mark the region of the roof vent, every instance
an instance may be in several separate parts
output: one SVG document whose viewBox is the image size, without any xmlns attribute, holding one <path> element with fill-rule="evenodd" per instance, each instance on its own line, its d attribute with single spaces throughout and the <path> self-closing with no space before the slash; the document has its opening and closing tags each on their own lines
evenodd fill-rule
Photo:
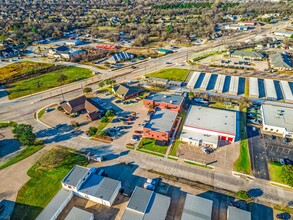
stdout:
<svg viewBox="0 0 293 220">
<path fill-rule="evenodd" d="M 173 102 L 171 99 L 170 101 L 171 105 Z"/>
<path fill-rule="evenodd" d="M 166 94 L 165 96 L 164 94 L 163 98 L 167 98 Z"/>
</svg>

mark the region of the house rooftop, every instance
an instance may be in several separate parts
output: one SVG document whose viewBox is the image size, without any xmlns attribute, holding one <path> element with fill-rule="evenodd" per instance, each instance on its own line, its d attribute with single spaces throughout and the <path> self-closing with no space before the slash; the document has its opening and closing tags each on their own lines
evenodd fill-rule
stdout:
<svg viewBox="0 0 293 220">
<path fill-rule="evenodd" d="M 237 126 L 237 112 L 213 108 L 192 105 L 189 109 L 184 125 L 184 126 L 196 128 L 211 131 L 223 133 L 232 135 L 236 135 L 237 131 L 236 132 Z"/>
<path fill-rule="evenodd" d="M 105 177 L 95 174 L 91 174 L 91 175 L 86 181 L 80 188 L 79 191 L 86 194 L 109 201 L 113 196 L 114 193 L 121 183 L 119 181 Z"/>
<path fill-rule="evenodd" d="M 187 194 L 183 210 L 183 214 L 182 215 L 181 220 L 211 220 L 212 216 L 212 211 L 213 201 L 208 199 L 207 199 L 197 196 L 189 194 Z"/>
<path fill-rule="evenodd" d="M 291 108 L 284 107 L 273 105 L 263 104 L 265 105 L 262 105 L 263 123 L 266 125 L 267 125 L 284 128 L 288 131 L 291 132 L 293 132 L 293 109 Z"/>
<path fill-rule="evenodd" d="M 62 183 L 75 187 L 76 187 L 89 171 L 89 169 L 85 167 L 80 167 L 82 166 L 75 165 L 74 167 L 66 176 L 62 181 Z"/>
<path fill-rule="evenodd" d="M 170 204 L 170 198 L 168 197 L 154 192 L 140 187 L 136 187 L 132 195 L 124 213 L 122 217 L 122 220 L 143 220 L 166 219 L 166 217 Z"/>
<path fill-rule="evenodd" d="M 126 84 L 121 84 L 116 86 L 112 89 L 114 90 L 116 94 L 118 94 L 124 98 L 125 97 L 129 96 L 138 92 L 139 92 L 143 91 L 136 88 L 137 87 L 130 86 Z"/>
<path fill-rule="evenodd" d="M 89 220 L 93 219 L 93 214 L 89 212 L 76 207 L 73 207 L 70 211 L 69 213 L 64 220 Z"/>
<path fill-rule="evenodd" d="M 153 115 L 152 115 L 150 120 L 145 126 L 145 128 L 152 129 L 150 130 L 154 131 L 170 132 L 176 119 L 177 115 L 177 113 L 170 110 L 164 109 L 157 109 Z"/>
<path fill-rule="evenodd" d="M 178 95 L 174 95 L 159 93 L 153 93 L 155 94 L 150 94 L 149 96 L 144 99 L 149 100 L 151 100 L 155 102 L 159 102 L 168 103 L 175 105 L 179 105 L 183 102 L 184 98 L 184 97 Z"/>
</svg>

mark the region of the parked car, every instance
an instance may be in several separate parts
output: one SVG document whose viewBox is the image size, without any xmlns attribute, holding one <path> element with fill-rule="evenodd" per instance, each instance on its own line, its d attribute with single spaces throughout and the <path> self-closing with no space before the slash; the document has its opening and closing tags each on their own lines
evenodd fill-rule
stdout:
<svg viewBox="0 0 293 220">
<path fill-rule="evenodd" d="M 151 184 L 147 183 L 144 183 L 144 188 L 149 190 L 154 191 L 155 190 L 155 186 Z"/>
<path fill-rule="evenodd" d="M 209 154 L 213 152 L 213 150 L 211 148 L 207 147 L 202 147 L 201 149 L 204 153 Z"/>
<path fill-rule="evenodd" d="M 115 103 L 121 103 L 122 101 L 118 99 L 118 100 L 115 101 Z"/>
<path fill-rule="evenodd" d="M 139 141 L 140 140 L 140 136 L 136 135 L 133 135 L 131 140 L 135 141 Z"/>
<path fill-rule="evenodd" d="M 286 213 L 280 213 L 275 216 L 279 219 L 290 220 L 291 219 L 291 215 L 289 213 L 285 212 Z"/>
<path fill-rule="evenodd" d="M 133 66 L 130 67 L 133 69 L 135 69 L 139 67 Z"/>
<path fill-rule="evenodd" d="M 166 62 L 166 64 L 172 64 L 172 62 Z"/>
<path fill-rule="evenodd" d="M 97 162 L 102 162 L 103 160 L 103 156 L 99 155 L 95 154 L 97 155 L 94 155 L 90 158 L 93 160 Z"/>
<path fill-rule="evenodd" d="M 133 132 L 136 134 L 142 134 L 143 132 L 144 131 L 136 130 Z"/>
<path fill-rule="evenodd" d="M 240 208 L 240 204 L 236 202 L 233 201 L 229 204 L 232 206 L 238 208 Z"/>
</svg>

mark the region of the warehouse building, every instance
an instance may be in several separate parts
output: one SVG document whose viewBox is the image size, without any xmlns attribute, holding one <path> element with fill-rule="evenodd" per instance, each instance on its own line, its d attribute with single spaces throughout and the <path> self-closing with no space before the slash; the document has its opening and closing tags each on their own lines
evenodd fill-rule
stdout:
<svg viewBox="0 0 293 220">
<path fill-rule="evenodd" d="M 276 53 L 272 55 L 270 55 L 270 60 L 271 66 L 273 69 L 282 70 L 292 70 L 293 68 L 292 60 L 291 59 L 289 55 L 285 53 Z"/>
<path fill-rule="evenodd" d="M 242 209 L 230 206 L 228 206 L 227 213 L 227 220 L 251 220 L 251 213 L 248 211 L 242 210 Z"/>
<path fill-rule="evenodd" d="M 165 220 L 167 215 L 171 200 L 170 197 L 165 196 L 146 189 L 140 187 L 136 187 L 133 192 L 125 211 L 122 217 L 122 220 Z"/>
<path fill-rule="evenodd" d="M 181 108 L 182 109 L 184 101 L 184 97 L 178 95 L 174 95 L 159 93 L 154 93 L 156 94 L 151 94 L 143 100 L 143 104 L 146 108 L 153 109 L 157 108 L 164 109 L 168 109 L 175 112 L 180 112 Z"/>
<path fill-rule="evenodd" d="M 218 93 L 222 93 L 224 88 L 224 85 L 226 76 L 224 75 L 218 75 L 216 83 L 214 88 L 214 92 Z"/>
<path fill-rule="evenodd" d="M 255 60 L 262 60 L 264 57 L 264 55 L 258 52 L 254 51 L 237 50 L 230 53 L 231 58 L 232 57 L 235 57 L 244 59 Z"/>
<path fill-rule="evenodd" d="M 230 143 L 235 141 L 239 132 L 239 116 L 238 112 L 198 106 L 192 105 L 189 110 L 180 136 L 180 140 L 187 143 L 187 144 L 199 146 L 209 146 L 215 148 L 219 147 L 220 142 Z"/>
<path fill-rule="evenodd" d="M 151 117 L 148 123 L 144 126 L 143 131 L 143 137 L 154 139 L 162 142 L 162 146 L 169 142 L 170 139 L 174 133 L 175 132 L 177 113 L 169 110 L 163 109 L 157 109 L 153 115 Z"/>
<path fill-rule="evenodd" d="M 210 77 L 211 79 L 212 74 L 208 73 L 205 73 L 205 76 L 201 84 L 199 89 L 203 91 L 206 91 L 209 83 L 210 81 Z"/>
<path fill-rule="evenodd" d="M 201 74 L 201 72 L 194 72 L 192 75 L 192 76 L 189 81 L 186 87 L 191 90 L 193 90 Z"/>
<path fill-rule="evenodd" d="M 263 132 L 278 136 L 280 136 L 284 138 L 293 138 L 293 110 L 292 108 L 282 107 L 283 106 L 269 105 L 265 104 L 261 106 L 262 120 L 263 128 Z"/>
<path fill-rule="evenodd" d="M 249 80 L 249 97 L 254 98 L 259 98 L 259 89 L 258 78 L 252 77 L 250 77 Z"/>
<path fill-rule="evenodd" d="M 238 95 L 239 85 L 239 77 L 237 76 L 231 76 L 230 84 L 229 89 L 229 93 L 232 95 Z"/>
<path fill-rule="evenodd" d="M 289 103 L 293 103 L 293 96 L 292 91 L 290 85 L 288 81 L 280 81 L 280 87 L 283 95 L 284 101 Z"/>
<path fill-rule="evenodd" d="M 264 79 L 264 83 L 266 98 L 267 99 L 272 101 L 276 101 L 278 99 L 275 86 L 274 81 L 271 79 Z"/>
<path fill-rule="evenodd" d="M 187 194 L 184 206 L 182 215 L 181 220 L 211 220 L 212 218 L 212 213 L 213 201 L 208 199 L 207 199 L 197 196 L 189 194 Z"/>
<path fill-rule="evenodd" d="M 78 166 L 76 165 L 67 175 L 62 181 L 62 185 L 65 189 L 73 191 L 75 195 L 84 198 L 88 199 L 94 202 L 102 204 L 110 207 L 113 203 L 117 196 L 121 187 L 121 182 L 116 180 L 112 179 L 96 174 L 98 168 L 92 167 L 91 169 L 84 167 Z"/>
</svg>

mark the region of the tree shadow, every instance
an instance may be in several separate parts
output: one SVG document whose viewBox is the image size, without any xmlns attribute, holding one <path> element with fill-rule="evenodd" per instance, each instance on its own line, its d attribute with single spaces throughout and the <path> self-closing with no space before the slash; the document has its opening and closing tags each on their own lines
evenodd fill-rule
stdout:
<svg viewBox="0 0 293 220">
<path fill-rule="evenodd" d="M 259 197 L 263 195 L 263 190 L 259 188 L 255 188 L 253 189 L 249 189 L 247 192 L 250 197 L 255 198 Z"/>
</svg>

